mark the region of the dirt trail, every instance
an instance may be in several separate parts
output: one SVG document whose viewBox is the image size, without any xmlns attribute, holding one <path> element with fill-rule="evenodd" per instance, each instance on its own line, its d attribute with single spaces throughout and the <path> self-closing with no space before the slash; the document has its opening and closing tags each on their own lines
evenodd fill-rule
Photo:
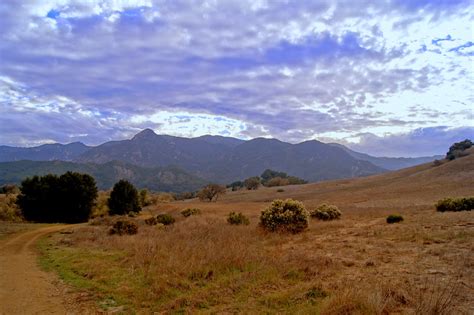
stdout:
<svg viewBox="0 0 474 315">
<path fill-rule="evenodd" d="M 37 265 L 37 256 L 35 252 L 35 243 L 41 237 L 50 233 L 64 229 L 68 225 L 57 225 L 45 227 L 15 235 L 11 238 L 4 241 L 0 242 L 0 314 L 64 314 L 69 313 L 66 308 L 59 288 L 52 283 L 51 276 L 39 269 Z"/>
</svg>

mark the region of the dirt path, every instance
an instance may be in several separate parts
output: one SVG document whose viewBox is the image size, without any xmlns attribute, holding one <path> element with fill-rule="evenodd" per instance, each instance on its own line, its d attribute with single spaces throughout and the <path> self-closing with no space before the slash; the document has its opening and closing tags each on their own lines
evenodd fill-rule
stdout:
<svg viewBox="0 0 474 315">
<path fill-rule="evenodd" d="M 45 227 L 15 235 L 7 240 L 0 242 L 0 314 L 64 314 L 69 313 L 65 307 L 60 288 L 52 283 L 51 276 L 39 269 L 37 262 L 37 256 L 35 250 L 35 243 L 41 237 L 50 233 L 58 231 L 67 227 L 67 225 L 57 225 Z"/>
</svg>

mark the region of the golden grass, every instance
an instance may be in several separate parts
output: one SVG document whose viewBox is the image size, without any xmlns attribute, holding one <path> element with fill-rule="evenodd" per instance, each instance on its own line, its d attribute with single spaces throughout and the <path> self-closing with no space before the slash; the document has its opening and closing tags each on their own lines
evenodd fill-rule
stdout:
<svg viewBox="0 0 474 315">
<path fill-rule="evenodd" d="M 368 178 L 284 187 L 285 192 L 276 192 L 277 188 L 262 188 L 257 191 L 228 192 L 218 202 L 208 203 L 195 200 L 161 203 L 148 207 L 137 221 L 141 222 L 138 234 L 133 236 L 107 236 L 108 225 L 80 227 L 71 235 L 56 235 L 48 244 L 44 259 L 59 262 L 56 268 L 81 276 L 85 275 L 90 290 L 102 301 L 111 297 L 126 307 L 126 312 L 244 313 L 249 314 L 273 313 L 304 314 L 381 314 L 397 313 L 450 314 L 472 314 L 474 310 L 474 215 L 472 211 L 448 213 L 436 212 L 433 205 L 440 198 L 472 195 L 474 184 L 474 156 L 469 156 L 435 167 L 430 164 Z M 275 198 L 295 198 L 304 202 L 309 209 L 325 202 L 337 205 L 343 214 L 340 220 L 328 222 L 312 220 L 307 231 L 297 235 L 267 234 L 257 228 L 259 213 Z M 144 225 L 143 218 L 159 213 L 170 213 L 178 219 L 173 226 L 164 228 Z M 251 224 L 247 226 L 233 226 L 226 223 L 226 216 L 230 211 L 241 212 L 250 218 Z M 397 212 L 406 219 L 401 223 L 386 224 L 386 215 Z M 179 212 L 187 208 L 200 208 L 202 214 L 185 218 Z M 101 260 L 99 253 L 117 255 L 118 259 Z"/>
</svg>

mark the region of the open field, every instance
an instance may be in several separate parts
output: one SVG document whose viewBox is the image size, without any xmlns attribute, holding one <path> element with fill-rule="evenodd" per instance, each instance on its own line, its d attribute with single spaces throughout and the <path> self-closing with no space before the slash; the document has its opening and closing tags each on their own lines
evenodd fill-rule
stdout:
<svg viewBox="0 0 474 315">
<path fill-rule="evenodd" d="M 92 295 L 101 309 L 131 312 L 254 313 L 319 313 L 323 314 L 452 313 L 469 314 L 474 312 L 474 216 L 473 212 L 437 213 L 432 204 L 444 197 L 473 195 L 474 179 L 474 155 L 435 167 L 430 164 L 368 178 L 283 187 L 284 192 L 277 192 L 277 188 L 263 188 L 256 191 L 241 191 L 229 193 L 211 204 L 193 200 L 159 204 L 144 210 L 141 217 L 135 219 L 140 225 L 139 234 L 132 236 L 107 236 L 111 219 L 76 229 L 74 233 L 66 236 L 57 234 L 41 243 L 43 265 L 50 270 L 57 270 L 65 281 Z M 312 220 L 308 231 L 295 235 L 267 234 L 257 228 L 259 212 L 274 198 L 291 198 L 303 201 L 309 209 L 323 202 L 337 205 L 343 212 L 342 219 L 332 222 Z M 144 225 L 143 218 L 156 213 L 171 213 L 178 220 L 172 227 L 160 228 Z M 249 226 L 239 227 L 228 225 L 225 220 L 229 211 L 241 211 L 252 219 Z M 185 219 L 178 212 L 188 207 L 199 207 L 203 214 Z M 385 222 L 386 215 L 393 213 L 402 214 L 405 222 L 389 225 Z"/>
</svg>

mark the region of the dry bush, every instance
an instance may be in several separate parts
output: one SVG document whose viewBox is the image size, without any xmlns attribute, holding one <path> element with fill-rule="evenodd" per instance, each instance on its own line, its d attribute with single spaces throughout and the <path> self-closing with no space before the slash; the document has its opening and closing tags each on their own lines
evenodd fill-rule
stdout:
<svg viewBox="0 0 474 315">
<path fill-rule="evenodd" d="M 109 233 L 111 235 L 117 234 L 118 235 L 130 235 L 137 234 L 138 232 L 138 225 L 135 223 L 131 221 L 125 220 L 120 220 L 115 223 L 110 230 Z"/>
<path fill-rule="evenodd" d="M 172 216 L 168 214 L 158 214 L 156 218 L 156 223 L 159 223 L 165 225 L 170 225 L 174 223 L 175 223 L 175 218 Z"/>
<path fill-rule="evenodd" d="M 21 211 L 17 205 L 16 202 L 17 195 L 13 194 L 0 194 L 0 221 L 4 221 L 19 222 L 23 221 L 23 217 L 22 216 Z"/>
<path fill-rule="evenodd" d="M 309 215 L 304 206 L 301 202 L 292 199 L 282 200 L 277 199 L 273 201 L 271 205 L 266 209 L 262 211 L 260 218 L 260 226 L 269 231 L 274 232 L 276 231 L 283 232 L 300 233 L 308 227 Z"/>
<path fill-rule="evenodd" d="M 106 191 L 100 191 L 98 192 L 98 196 L 92 209 L 91 219 L 92 218 L 94 218 L 103 216 L 108 215 L 109 211 L 108 202 L 108 200 L 110 196 L 110 190 Z"/>
<path fill-rule="evenodd" d="M 230 212 L 227 219 L 227 222 L 232 225 L 249 225 L 250 223 L 250 221 L 248 217 L 242 214 L 243 213 Z"/>
<path fill-rule="evenodd" d="M 339 219 L 342 214 L 338 207 L 334 205 L 329 205 L 325 203 L 323 203 L 315 209 L 310 212 L 311 217 L 326 221 L 328 220 L 332 220 Z"/>
<path fill-rule="evenodd" d="M 423 281 L 422 287 L 413 286 L 414 292 L 411 294 L 415 297 L 414 306 L 416 314 L 421 314 L 436 315 L 453 314 L 455 313 L 456 299 L 456 293 L 460 290 L 460 285 L 458 277 L 452 277 L 448 279 L 441 279 L 438 277 L 434 277 L 428 278 L 427 276 Z"/>
<path fill-rule="evenodd" d="M 193 215 L 197 215 L 201 213 L 201 210 L 197 208 L 189 208 L 182 210 L 181 213 L 184 217 L 188 217 Z"/>
</svg>

